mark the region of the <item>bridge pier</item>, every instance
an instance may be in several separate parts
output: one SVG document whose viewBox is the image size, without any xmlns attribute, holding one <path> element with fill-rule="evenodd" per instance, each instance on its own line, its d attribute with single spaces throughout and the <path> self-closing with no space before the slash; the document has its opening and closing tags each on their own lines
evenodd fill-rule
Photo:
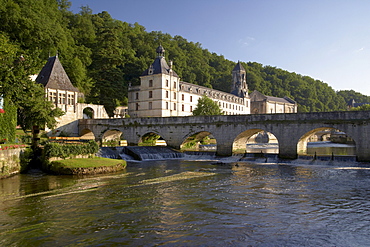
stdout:
<svg viewBox="0 0 370 247">
<path fill-rule="evenodd" d="M 231 144 L 229 143 L 226 144 L 224 143 L 221 144 L 217 143 L 217 148 L 216 155 L 221 156 L 230 156 L 232 155 L 232 151 L 233 147 L 231 142 Z"/>
<path fill-rule="evenodd" d="M 278 138 L 279 144 L 279 152 L 278 157 L 282 159 L 296 159 L 298 158 L 297 147 L 297 141 L 298 143 L 297 136 L 295 139 L 294 136 L 288 135 L 282 135 L 280 136 L 282 137 Z"/>
</svg>

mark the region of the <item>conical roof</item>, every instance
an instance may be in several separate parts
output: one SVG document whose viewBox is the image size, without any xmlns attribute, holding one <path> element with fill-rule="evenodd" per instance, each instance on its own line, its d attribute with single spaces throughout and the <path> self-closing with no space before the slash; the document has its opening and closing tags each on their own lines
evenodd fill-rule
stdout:
<svg viewBox="0 0 370 247">
<path fill-rule="evenodd" d="M 73 86 L 69 78 L 59 60 L 57 56 L 53 56 L 55 57 L 50 57 L 45 65 L 39 74 L 36 79 L 36 82 L 42 84 L 44 87 L 54 89 L 64 90 L 78 92 L 80 91 L 77 88 Z"/>
</svg>

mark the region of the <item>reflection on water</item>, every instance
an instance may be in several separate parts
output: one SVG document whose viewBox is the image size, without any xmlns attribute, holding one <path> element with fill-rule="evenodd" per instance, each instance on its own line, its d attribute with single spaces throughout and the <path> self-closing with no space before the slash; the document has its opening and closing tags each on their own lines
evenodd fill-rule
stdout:
<svg viewBox="0 0 370 247">
<path fill-rule="evenodd" d="M 343 144 L 328 142 L 308 142 L 307 145 L 307 149 L 306 154 L 313 155 L 316 153 L 318 155 L 356 155 L 355 149 L 355 145 L 349 144 Z M 256 144 L 247 144 L 247 153 L 264 153 L 277 154 L 279 151 L 279 147 L 277 143 L 265 143 L 263 144 L 260 143 Z"/>
<path fill-rule="evenodd" d="M 114 246 L 118 245 L 145 246 L 163 245 L 168 246 L 367 246 L 369 242 L 370 218 L 368 211 L 370 204 L 370 164 L 306 161 L 286 164 L 252 164 L 243 162 L 231 163 L 231 167 L 214 166 L 208 161 L 162 160 L 130 163 L 125 171 L 113 174 L 83 177 L 63 176 L 53 176 L 37 173 L 16 176 L 0 181 L 0 246 Z"/>
<path fill-rule="evenodd" d="M 349 144 L 343 144 L 328 142 L 309 142 L 307 146 L 307 154 L 311 154 L 324 155 L 333 155 L 331 154 L 338 155 L 355 155 L 355 145 Z"/>
</svg>

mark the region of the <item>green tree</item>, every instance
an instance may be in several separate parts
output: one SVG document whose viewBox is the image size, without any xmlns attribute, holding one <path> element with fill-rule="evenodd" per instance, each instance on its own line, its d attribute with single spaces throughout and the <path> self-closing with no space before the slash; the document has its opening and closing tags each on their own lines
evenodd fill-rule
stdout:
<svg viewBox="0 0 370 247">
<path fill-rule="evenodd" d="M 370 104 L 365 104 L 357 107 L 353 107 L 349 110 L 354 111 L 370 111 Z"/>
<path fill-rule="evenodd" d="M 54 128 L 56 122 L 55 117 L 59 117 L 64 113 L 58 108 L 54 108 L 53 104 L 46 100 L 43 87 L 30 80 L 29 75 L 34 74 L 37 63 L 31 58 L 34 56 L 24 56 L 20 55 L 20 48 L 10 42 L 7 36 L 0 32 L 0 58 L 1 63 L 0 68 L 0 95 L 4 95 L 9 100 L 18 108 L 18 124 L 25 130 L 29 130 L 34 126 Z"/>
<path fill-rule="evenodd" d="M 223 115 L 223 113 L 218 104 L 210 98 L 205 95 L 203 95 L 198 101 L 197 105 L 193 112 L 194 117 L 195 116 L 204 115 Z"/>
</svg>

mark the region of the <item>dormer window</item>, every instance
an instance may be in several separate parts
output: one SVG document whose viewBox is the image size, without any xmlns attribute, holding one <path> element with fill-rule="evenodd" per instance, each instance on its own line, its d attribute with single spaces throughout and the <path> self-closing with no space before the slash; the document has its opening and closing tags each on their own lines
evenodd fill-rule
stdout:
<svg viewBox="0 0 370 247">
<path fill-rule="evenodd" d="M 149 75 L 151 75 L 155 72 L 154 71 L 153 65 L 150 65 L 148 72 Z"/>
</svg>

